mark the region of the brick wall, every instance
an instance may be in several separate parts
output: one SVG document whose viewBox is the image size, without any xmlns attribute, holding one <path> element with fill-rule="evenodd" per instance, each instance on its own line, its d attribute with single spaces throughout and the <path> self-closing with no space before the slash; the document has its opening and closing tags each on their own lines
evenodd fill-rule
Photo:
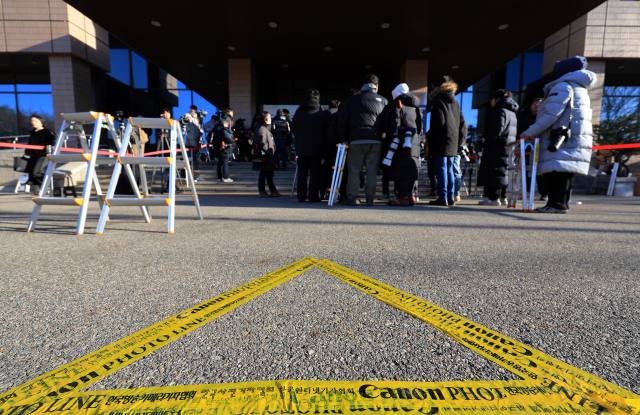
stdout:
<svg viewBox="0 0 640 415">
<path fill-rule="evenodd" d="M 61 113 L 70 112 L 82 112 L 94 110 L 92 107 L 91 73 L 89 64 L 81 60 L 69 55 L 49 55 L 49 61 L 52 89 L 53 103 L 55 112 L 54 117 L 55 125 L 58 130 L 62 122 Z"/>
<path fill-rule="evenodd" d="M 234 119 L 243 118 L 250 121 L 256 112 L 256 80 L 255 67 L 250 59 L 229 59 L 229 100 L 230 106 L 234 111 Z"/>
<path fill-rule="evenodd" d="M 53 53 L 71 54 L 75 56 L 88 61 L 106 71 L 110 71 L 108 32 L 94 23 L 72 7 L 61 0 L 1 0 L 0 5 L 1 19 L 0 52 Z"/>
</svg>

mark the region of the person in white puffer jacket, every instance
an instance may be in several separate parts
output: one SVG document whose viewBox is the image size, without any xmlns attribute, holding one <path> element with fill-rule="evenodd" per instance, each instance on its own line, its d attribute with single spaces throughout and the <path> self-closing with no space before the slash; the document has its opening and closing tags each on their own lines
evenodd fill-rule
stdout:
<svg viewBox="0 0 640 415">
<path fill-rule="evenodd" d="M 587 175 L 589 169 L 593 142 L 592 133 L 592 112 L 588 90 L 594 86 L 597 79 L 595 73 L 586 70 L 587 62 L 585 58 L 576 56 L 556 63 L 554 68 L 551 82 L 544 87 L 544 99 L 537 114 L 536 122 L 521 134 L 521 138 L 536 137 L 540 138 L 540 149 L 538 165 L 538 174 L 543 174 L 549 198 L 546 206 L 536 209 L 542 213 L 567 213 L 569 208 L 568 204 L 575 174 Z M 555 153 L 547 150 L 551 143 L 550 136 L 551 131 L 561 127 L 570 127 L 571 135 Z M 569 107 L 573 95 L 573 108 Z"/>
</svg>

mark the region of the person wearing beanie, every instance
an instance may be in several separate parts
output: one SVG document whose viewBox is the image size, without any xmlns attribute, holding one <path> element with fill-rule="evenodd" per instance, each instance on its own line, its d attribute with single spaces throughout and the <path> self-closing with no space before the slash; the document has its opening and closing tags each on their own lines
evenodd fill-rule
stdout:
<svg viewBox="0 0 640 415">
<path fill-rule="evenodd" d="M 567 213 L 569 209 L 569 200 L 575 174 L 588 174 L 591 158 L 591 148 L 593 144 L 590 99 L 587 91 L 596 84 L 597 78 L 595 73 L 587 70 L 587 61 L 584 57 L 576 56 L 556 63 L 552 75 L 552 81 L 544 87 L 544 96 L 534 124 L 521 134 L 521 138 L 540 138 L 538 173 L 543 175 L 548 194 L 548 200 L 546 206 L 536 209 L 539 213 Z M 568 136 L 557 146 L 557 141 L 551 145 L 554 131 L 558 131 L 563 127 L 569 130 Z"/>
<path fill-rule="evenodd" d="M 467 133 L 467 125 L 455 96 L 458 86 L 450 77 L 445 75 L 437 78 L 433 84 L 428 97 L 427 111 L 431 111 L 430 128 L 426 135 L 429 148 L 429 156 L 435 160 L 438 186 L 438 199 L 431 201 L 429 205 L 442 206 L 451 206 L 455 204 L 454 197 L 455 182 L 454 167 L 455 159 L 458 154 L 458 149 L 465 144 Z"/>
</svg>

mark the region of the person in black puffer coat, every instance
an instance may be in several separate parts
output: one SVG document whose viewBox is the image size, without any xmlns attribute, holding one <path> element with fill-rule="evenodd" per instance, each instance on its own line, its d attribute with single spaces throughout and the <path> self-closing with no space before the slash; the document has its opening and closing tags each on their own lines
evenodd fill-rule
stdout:
<svg viewBox="0 0 640 415">
<path fill-rule="evenodd" d="M 233 133 L 230 128 L 230 119 L 224 115 L 214 127 L 213 132 L 213 142 L 215 149 L 215 154 L 218 159 L 217 170 L 218 181 L 227 183 L 234 182 L 229 176 L 229 151 L 233 144 L 234 144 Z"/>
<path fill-rule="evenodd" d="M 517 135 L 517 123 L 516 112 L 520 106 L 512 99 L 512 92 L 502 89 L 492 93 L 491 105 L 492 107 L 484 136 L 483 150 L 478 179 L 478 184 L 484 186 L 485 200 L 478 202 L 482 205 L 499 206 L 506 203 L 506 192 L 508 184 L 508 163 L 509 149 L 508 144 L 515 142 Z"/>
<path fill-rule="evenodd" d="M 326 129 L 326 138 L 323 150 L 323 154 L 322 175 L 320 187 L 320 191 L 321 195 L 327 194 L 328 196 L 327 190 L 331 185 L 333 173 L 333 167 L 335 163 L 337 155 L 337 145 L 340 144 L 338 132 L 338 109 L 340 105 L 340 101 L 336 100 L 332 100 L 329 105 L 329 108 L 325 111 L 327 124 Z"/>
<path fill-rule="evenodd" d="M 365 190 L 367 206 L 373 206 L 375 198 L 377 175 L 383 138 L 388 122 L 388 100 L 377 93 L 379 85 L 379 79 L 375 74 L 370 74 L 365 77 L 364 84 L 361 89 L 362 93 L 351 97 L 341 105 L 338 118 L 338 130 L 341 142 L 349 142 L 347 165 L 349 172 L 347 187 L 347 206 L 355 206 L 359 204 L 358 196 L 359 190 L 359 177 L 362 170 L 366 167 L 366 179 Z"/>
<path fill-rule="evenodd" d="M 26 171 L 29 173 L 28 183 L 31 187 L 31 193 L 38 193 L 46 172 L 49 162 L 46 149 L 39 150 L 31 149 L 26 149 L 24 155 L 28 162 Z M 44 120 L 41 116 L 35 114 L 31 116 L 31 125 L 35 128 L 30 133 L 30 137 L 28 143 L 29 145 L 46 146 L 54 146 L 56 139 L 55 133 L 51 130 L 46 128 Z"/>
<path fill-rule="evenodd" d="M 320 95 L 318 91 L 313 89 L 308 91 L 308 99 L 299 106 L 294 116 L 294 128 L 293 132 L 296 139 L 296 154 L 298 158 L 298 183 L 297 194 L 299 202 L 304 202 L 307 197 L 307 178 L 309 174 L 309 202 L 320 202 L 320 186 L 322 159 L 325 148 L 327 121 L 327 115 L 321 108 L 319 101 Z"/>
<path fill-rule="evenodd" d="M 260 173 L 258 186 L 261 197 L 277 197 L 281 196 L 274 184 L 273 180 L 275 171 L 277 167 L 277 158 L 275 144 L 271 131 L 271 114 L 266 111 L 256 115 L 252 126 L 254 131 L 254 159 L 252 171 L 259 171 Z M 267 193 L 265 189 L 265 181 L 266 181 L 272 194 Z M 261 154 L 265 155 L 263 161 L 256 160 Z"/>
<path fill-rule="evenodd" d="M 390 117 L 387 138 L 388 142 L 397 137 L 399 141 L 396 151 L 386 157 L 391 156 L 390 179 L 394 181 L 396 197 L 388 203 L 393 206 L 412 206 L 416 204 L 414 188 L 415 183 L 418 179 L 420 150 L 420 135 L 422 131 L 422 116 L 419 108 L 420 98 L 408 92 L 409 88 L 406 84 L 400 84 L 393 92 L 394 99 L 390 105 Z M 410 148 L 409 139 L 405 145 L 405 140 L 410 138 Z"/>
</svg>

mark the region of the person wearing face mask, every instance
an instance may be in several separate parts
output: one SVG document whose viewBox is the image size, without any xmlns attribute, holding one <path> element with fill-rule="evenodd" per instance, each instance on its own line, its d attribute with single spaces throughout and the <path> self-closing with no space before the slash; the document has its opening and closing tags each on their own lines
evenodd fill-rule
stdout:
<svg viewBox="0 0 640 415">
<path fill-rule="evenodd" d="M 30 186 L 31 192 L 35 194 L 39 193 L 41 185 L 45 175 L 48 165 L 47 152 L 46 148 L 41 150 L 31 149 L 26 149 L 24 158 L 28 159 L 28 163 L 26 171 L 29 173 L 28 183 Z M 44 118 L 34 113 L 31 117 L 31 124 L 34 129 L 30 132 L 29 145 L 44 146 L 54 146 L 56 139 L 55 133 L 51 130 L 46 128 Z"/>
<path fill-rule="evenodd" d="M 254 133 L 254 150 L 252 171 L 260 171 L 258 186 L 260 197 L 278 197 L 283 196 L 278 191 L 273 181 L 274 177 L 274 172 L 277 168 L 277 159 L 275 143 L 271 131 L 271 114 L 265 111 L 257 115 L 254 119 L 253 127 Z M 265 189 L 265 180 L 270 190 L 270 195 Z"/>
</svg>

